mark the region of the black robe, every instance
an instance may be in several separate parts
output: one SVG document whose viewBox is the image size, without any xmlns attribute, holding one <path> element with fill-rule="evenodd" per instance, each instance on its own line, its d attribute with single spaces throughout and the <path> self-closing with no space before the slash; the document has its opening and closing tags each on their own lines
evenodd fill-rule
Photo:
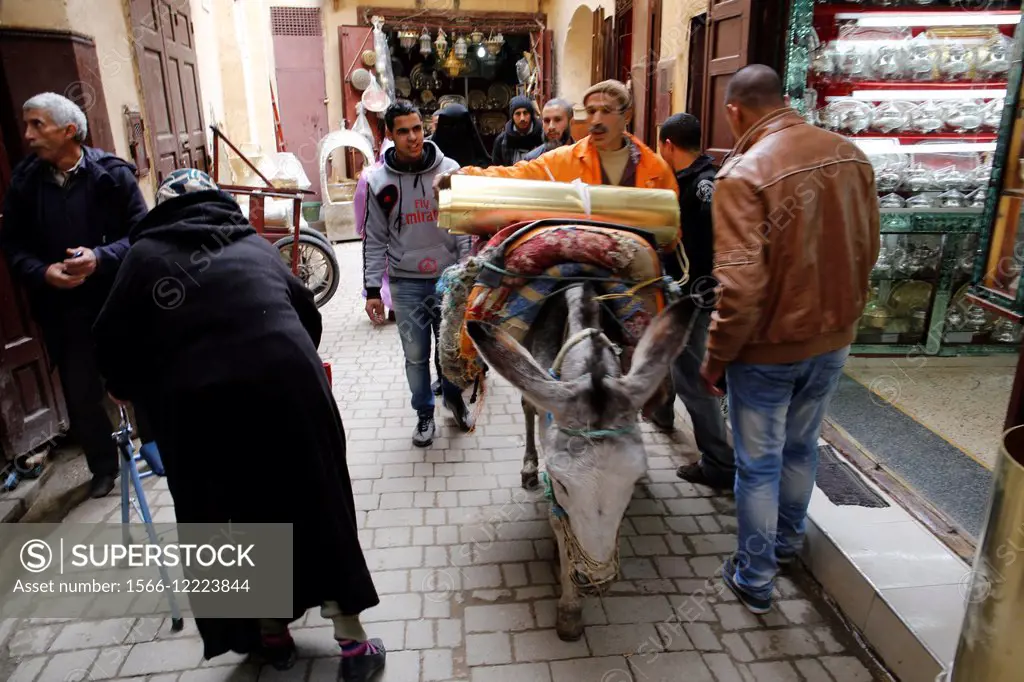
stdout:
<svg viewBox="0 0 1024 682">
<path fill-rule="evenodd" d="M 344 614 L 356 614 L 380 603 L 359 543 L 342 420 L 317 351 L 323 327 L 311 293 L 293 276 L 277 251 L 250 226 L 231 197 L 216 190 L 178 196 L 156 207 L 130 234 L 131 247 L 95 325 L 98 359 L 112 396 L 139 404 L 151 416 L 179 523 L 293 523 L 293 618 L 330 599 L 339 603 Z M 231 650 L 246 654 L 259 644 L 259 628 L 256 620 L 198 618 L 207 659 Z"/>
</svg>

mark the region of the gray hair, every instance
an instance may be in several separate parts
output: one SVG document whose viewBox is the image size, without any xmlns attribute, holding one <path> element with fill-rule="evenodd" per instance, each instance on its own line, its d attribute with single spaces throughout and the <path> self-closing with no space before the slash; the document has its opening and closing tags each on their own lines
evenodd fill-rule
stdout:
<svg viewBox="0 0 1024 682">
<path fill-rule="evenodd" d="M 71 100 L 59 94 L 51 92 L 46 92 L 33 96 L 23 104 L 23 112 L 34 110 L 46 111 L 57 126 L 64 127 L 71 124 L 75 125 L 76 129 L 74 140 L 81 143 L 86 139 L 88 131 L 86 116 L 80 107 Z"/>
<path fill-rule="evenodd" d="M 545 102 L 544 108 L 551 107 L 558 107 L 564 110 L 568 119 L 571 121 L 573 118 L 573 106 L 567 101 L 561 98 L 555 98 Z"/>
</svg>

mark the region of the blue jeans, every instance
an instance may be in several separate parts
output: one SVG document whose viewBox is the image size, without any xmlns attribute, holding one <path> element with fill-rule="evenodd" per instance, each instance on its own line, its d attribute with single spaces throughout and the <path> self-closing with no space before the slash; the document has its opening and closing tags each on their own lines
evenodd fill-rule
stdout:
<svg viewBox="0 0 1024 682">
<path fill-rule="evenodd" d="M 393 278 L 390 283 L 395 314 L 404 353 L 407 378 L 412 396 L 412 407 L 420 417 L 433 416 L 435 404 L 431 384 L 430 362 L 432 357 L 431 348 L 432 339 L 435 349 L 439 339 L 442 296 L 434 292 L 438 279 Z M 462 395 L 459 388 L 441 376 L 442 394 L 450 400 Z"/>
<path fill-rule="evenodd" d="M 739 544 L 734 579 L 741 588 L 759 598 L 770 598 L 777 569 L 776 556 L 792 556 L 799 553 L 803 543 L 807 510 L 815 482 L 818 459 L 818 441 L 822 422 L 849 352 L 849 346 L 799 362 L 775 365 L 733 364 L 727 368 L 728 399 L 737 464 L 735 488 Z"/>
</svg>

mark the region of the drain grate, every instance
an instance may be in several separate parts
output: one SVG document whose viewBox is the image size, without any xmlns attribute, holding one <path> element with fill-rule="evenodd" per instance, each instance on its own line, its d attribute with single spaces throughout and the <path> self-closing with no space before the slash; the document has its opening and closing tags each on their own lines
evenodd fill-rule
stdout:
<svg viewBox="0 0 1024 682">
<path fill-rule="evenodd" d="M 889 507 L 887 502 L 867 486 L 856 472 L 845 462 L 841 461 L 829 445 L 819 445 L 819 463 L 816 478 L 817 485 L 826 495 L 832 503 L 838 506 L 855 506 L 871 508 L 882 508 Z"/>
</svg>

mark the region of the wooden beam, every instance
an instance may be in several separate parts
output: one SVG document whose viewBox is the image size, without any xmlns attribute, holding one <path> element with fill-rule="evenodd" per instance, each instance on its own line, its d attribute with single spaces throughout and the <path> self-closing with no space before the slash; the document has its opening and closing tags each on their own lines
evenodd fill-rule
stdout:
<svg viewBox="0 0 1024 682">
<path fill-rule="evenodd" d="M 391 7 L 365 6 L 357 6 L 357 16 L 362 25 L 371 26 L 372 16 L 381 16 L 385 18 L 385 24 L 392 29 L 401 26 L 415 27 L 419 29 L 425 27 L 432 31 L 442 28 L 448 31 L 455 29 L 470 31 L 476 29 L 484 32 L 521 33 L 547 28 L 546 13 L 483 11 L 461 11 L 456 14 L 451 10 L 440 10 L 404 9 Z"/>
</svg>

